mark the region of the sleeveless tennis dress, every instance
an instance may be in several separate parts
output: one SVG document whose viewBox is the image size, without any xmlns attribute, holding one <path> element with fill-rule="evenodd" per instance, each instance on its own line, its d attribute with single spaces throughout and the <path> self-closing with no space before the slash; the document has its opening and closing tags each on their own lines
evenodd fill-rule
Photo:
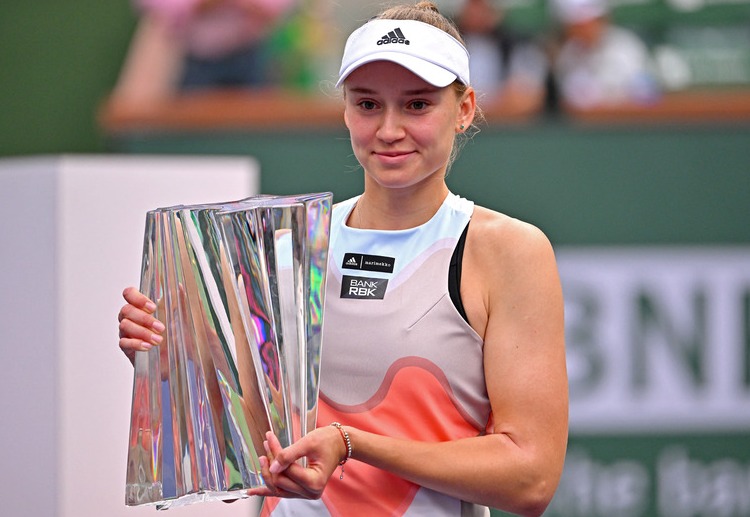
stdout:
<svg viewBox="0 0 750 517">
<path fill-rule="evenodd" d="M 450 193 L 433 218 L 417 228 L 394 231 L 362 230 L 345 226 L 357 197 L 340 203 L 333 209 L 324 321 L 318 425 L 323 427 L 334 421 L 377 434 L 422 441 L 445 441 L 485 434 L 490 422 L 490 406 L 484 380 L 482 340 L 460 314 L 449 295 L 448 280 L 451 257 L 471 217 L 475 204 Z M 468 516 L 489 515 L 489 510 L 422 487 L 353 459 L 346 464 L 343 481 L 336 470 L 319 501 L 267 498 L 262 515 L 358 517 L 387 516 Z"/>
</svg>

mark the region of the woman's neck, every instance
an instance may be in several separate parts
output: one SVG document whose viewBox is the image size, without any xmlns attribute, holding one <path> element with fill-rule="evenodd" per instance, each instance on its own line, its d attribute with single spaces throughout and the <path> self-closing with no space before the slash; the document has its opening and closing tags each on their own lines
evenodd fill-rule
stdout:
<svg viewBox="0 0 750 517">
<path fill-rule="evenodd" d="M 354 228 L 384 230 L 400 230 L 412 228 L 422 225 L 431 219 L 439 209 L 449 193 L 448 188 L 444 181 L 439 184 L 429 188 L 404 188 L 400 189 L 374 188 L 366 188 L 349 217 L 347 225 Z"/>
</svg>

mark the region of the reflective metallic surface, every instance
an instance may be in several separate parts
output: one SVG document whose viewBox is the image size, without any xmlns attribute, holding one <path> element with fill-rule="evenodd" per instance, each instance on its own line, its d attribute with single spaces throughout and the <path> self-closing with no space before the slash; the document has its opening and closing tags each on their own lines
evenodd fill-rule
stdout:
<svg viewBox="0 0 750 517">
<path fill-rule="evenodd" d="M 156 317 L 166 324 L 164 343 L 136 356 L 126 487 L 126 505 L 154 504 L 160 509 L 200 501 L 244 497 L 245 489 L 262 485 L 258 457 L 264 453 L 262 444 L 265 432 L 271 428 L 285 446 L 315 427 L 317 404 L 326 268 L 332 194 L 327 193 L 296 196 L 258 196 L 230 203 L 161 208 L 147 213 L 143 256 L 141 290 L 157 303 Z"/>
</svg>

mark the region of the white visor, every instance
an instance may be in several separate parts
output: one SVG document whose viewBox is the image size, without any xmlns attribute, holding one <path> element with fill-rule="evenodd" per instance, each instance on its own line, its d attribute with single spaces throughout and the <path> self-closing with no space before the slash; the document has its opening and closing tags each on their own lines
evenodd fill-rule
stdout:
<svg viewBox="0 0 750 517">
<path fill-rule="evenodd" d="M 457 79 L 465 85 L 469 85 L 469 54 L 465 47 L 457 40 L 444 31 L 429 24 L 413 20 L 401 20 L 375 19 L 363 25 L 350 35 L 345 46 L 337 87 L 357 68 L 367 63 L 382 60 L 394 62 L 406 68 L 434 86 L 446 87 Z"/>
</svg>

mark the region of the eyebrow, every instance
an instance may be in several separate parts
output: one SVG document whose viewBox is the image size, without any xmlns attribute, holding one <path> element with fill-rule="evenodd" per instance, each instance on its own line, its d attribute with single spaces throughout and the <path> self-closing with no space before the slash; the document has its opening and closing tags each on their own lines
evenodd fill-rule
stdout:
<svg viewBox="0 0 750 517">
<path fill-rule="evenodd" d="M 422 88 L 411 90 L 407 90 L 401 93 L 404 95 L 410 96 L 417 95 L 424 95 L 434 93 L 440 89 L 436 87 L 428 87 L 426 88 Z M 377 94 L 377 91 L 364 87 L 353 87 L 348 89 L 353 93 L 369 95 Z"/>
</svg>

